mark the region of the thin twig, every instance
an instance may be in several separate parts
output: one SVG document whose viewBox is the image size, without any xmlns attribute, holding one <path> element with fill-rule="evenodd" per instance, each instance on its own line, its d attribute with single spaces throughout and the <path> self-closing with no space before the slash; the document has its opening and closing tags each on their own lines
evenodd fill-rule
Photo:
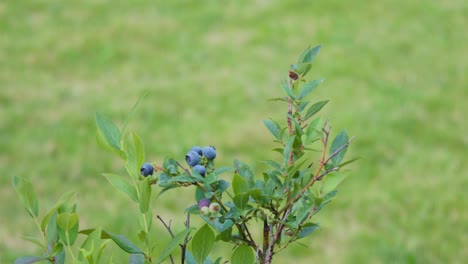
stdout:
<svg viewBox="0 0 468 264">
<path fill-rule="evenodd" d="M 177 161 L 176 160 L 176 164 L 190 176 L 191 176 L 191 174 L 188 169 L 187 169 Z"/>
<path fill-rule="evenodd" d="M 180 244 L 181 250 L 181 264 L 184 264 L 185 262 L 185 257 L 187 245 L 190 239 L 190 233 L 185 236 L 184 243 L 182 244 Z M 191 214 L 187 213 L 187 218 L 184 224 L 186 228 L 189 228 L 190 226 L 190 215 Z"/>
<path fill-rule="evenodd" d="M 169 225 L 167 225 L 163 219 L 158 215 L 157 216 L 157 217 L 168 231 L 173 239 L 174 237 L 174 235 L 171 229 L 171 224 L 172 220 L 169 221 Z M 174 263 L 174 260 L 171 253 L 169 256 L 172 264 Z"/>
</svg>

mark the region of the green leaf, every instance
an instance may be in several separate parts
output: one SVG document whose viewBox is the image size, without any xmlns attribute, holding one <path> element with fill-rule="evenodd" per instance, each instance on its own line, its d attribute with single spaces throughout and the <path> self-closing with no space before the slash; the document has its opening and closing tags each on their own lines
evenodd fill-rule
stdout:
<svg viewBox="0 0 468 264">
<path fill-rule="evenodd" d="M 111 233 L 103 230 L 103 233 L 107 234 L 121 249 L 128 253 L 135 254 L 144 254 L 144 252 L 140 249 L 133 243 L 125 237 L 126 236 Z"/>
<path fill-rule="evenodd" d="M 193 255 L 197 263 L 203 263 L 204 261 L 207 257 L 213 246 L 215 238 L 215 234 L 209 226 L 210 225 L 206 224 L 198 230 L 193 237 L 192 242 L 192 249 Z"/>
<path fill-rule="evenodd" d="M 318 224 L 310 223 L 306 223 L 301 229 L 298 234 L 298 238 L 302 238 L 309 235 L 317 229 L 319 228 L 319 226 Z"/>
<path fill-rule="evenodd" d="M 68 205 L 72 200 L 74 203 L 74 199 L 72 198 L 76 198 L 76 193 L 74 192 L 68 192 L 64 194 L 63 194 L 58 201 L 50 211 L 44 216 L 42 221 L 41 224 L 41 230 L 44 232 L 49 221 L 52 216 L 63 204 L 67 204 Z"/>
<path fill-rule="evenodd" d="M 78 214 L 76 213 L 62 213 L 58 215 L 57 222 L 58 232 L 61 239 L 64 244 L 68 246 L 72 246 L 74 243 L 77 237 L 79 228 L 79 223 Z"/>
<path fill-rule="evenodd" d="M 254 174 L 252 169 L 246 164 L 238 160 L 235 160 L 234 162 L 234 166 L 237 173 L 244 178 L 247 182 L 249 187 L 251 187 L 255 186 L 254 179 Z"/>
<path fill-rule="evenodd" d="M 263 191 L 259 188 L 253 188 L 249 190 L 248 193 L 257 203 L 262 203 L 265 197 L 263 194 Z"/>
<path fill-rule="evenodd" d="M 54 257 L 54 264 L 64 264 L 65 262 L 66 255 L 65 254 L 65 250 L 62 250 L 61 252 Z"/>
<path fill-rule="evenodd" d="M 233 201 L 234 203 L 239 209 L 244 210 L 248 203 L 249 199 L 249 194 L 247 193 L 242 193 L 234 196 Z"/>
<path fill-rule="evenodd" d="M 221 223 L 220 220 L 220 218 L 216 218 L 214 222 L 215 222 L 215 226 L 218 231 L 219 232 L 221 233 L 229 229 L 233 230 L 232 229 L 231 227 L 235 224 L 234 223 L 231 219 L 223 219 L 224 222 Z"/>
<path fill-rule="evenodd" d="M 255 254 L 252 248 L 248 246 L 244 245 L 240 245 L 240 246 L 236 248 L 232 255 L 231 259 L 231 263 L 234 264 L 254 264 L 255 262 Z"/>
<path fill-rule="evenodd" d="M 145 178 L 144 180 L 140 181 L 139 187 L 140 191 L 140 198 L 139 202 L 140 208 L 140 212 L 144 214 L 145 213 L 148 211 L 151 197 L 151 186 L 149 180 L 149 178 Z"/>
<path fill-rule="evenodd" d="M 176 182 L 185 183 L 196 182 L 200 182 L 201 180 L 197 178 L 184 174 L 182 175 L 176 176 L 171 178 L 166 182 L 170 183 L 174 183 Z M 202 177 L 201 175 L 200 177 Z"/>
<path fill-rule="evenodd" d="M 45 231 L 47 242 L 50 246 L 51 245 L 55 244 L 58 240 L 59 237 L 57 227 L 57 213 L 55 212 L 50 218 L 48 223 L 46 227 L 46 233 Z"/>
<path fill-rule="evenodd" d="M 315 80 L 305 83 L 302 88 L 298 96 L 298 100 L 300 100 L 304 98 L 309 94 L 319 85 L 325 80 L 323 79 L 317 79 L 319 80 Z"/>
<path fill-rule="evenodd" d="M 321 48 L 321 45 L 319 45 L 311 49 L 310 47 L 305 50 L 301 55 L 299 59 L 297 64 L 307 63 L 311 63 L 318 53 Z"/>
<path fill-rule="evenodd" d="M 52 255 L 57 255 L 61 253 L 64 249 L 63 243 L 59 242 L 60 243 L 57 243 L 53 246 L 52 251 Z"/>
<path fill-rule="evenodd" d="M 36 256 L 24 256 L 17 258 L 14 262 L 14 264 L 28 264 L 38 262 L 44 260 L 45 260 L 45 258 Z"/>
<path fill-rule="evenodd" d="M 142 101 L 148 94 L 150 92 L 146 91 L 139 97 L 139 98 L 135 104 L 133 106 L 129 113 L 128 113 L 126 118 L 124 122 L 123 121 L 122 130 L 121 129 L 123 135 L 124 133 L 126 128 L 128 124 L 128 123 L 132 117 L 135 112 L 135 111 L 138 106 Z"/>
<path fill-rule="evenodd" d="M 281 97 L 277 97 L 279 98 L 273 98 L 266 100 L 269 101 L 279 101 L 288 102 L 285 98 Z"/>
<path fill-rule="evenodd" d="M 354 158 L 350 160 L 344 162 L 338 165 L 338 167 L 342 168 L 343 167 L 356 161 L 361 159 L 361 157 L 356 157 L 358 158 Z"/>
<path fill-rule="evenodd" d="M 193 255 L 189 250 L 186 250 L 185 255 L 186 263 L 189 264 L 198 264 Z"/>
<path fill-rule="evenodd" d="M 94 252 L 95 248 L 100 240 L 101 236 L 101 232 L 102 232 L 101 228 L 96 228 L 92 233 L 88 235 L 82 244 L 81 249 L 82 249 L 89 252 Z M 83 251 L 80 250 L 80 252 L 78 256 L 78 260 L 80 261 L 84 261 L 85 260 L 85 256 L 83 252 Z"/>
<path fill-rule="evenodd" d="M 296 99 L 296 97 L 292 90 L 290 88 L 287 82 L 282 82 L 281 85 L 282 88 L 291 99 L 294 100 Z"/>
<path fill-rule="evenodd" d="M 315 114 L 319 112 L 329 101 L 330 100 L 325 100 L 316 103 L 312 105 L 308 108 L 304 118 L 307 120 Z"/>
<path fill-rule="evenodd" d="M 129 174 L 136 179 L 139 179 L 141 165 L 145 162 L 145 158 L 144 147 L 141 141 L 136 134 L 132 132 L 124 141 L 125 151 L 126 154 L 125 157 L 127 168 L 129 170 Z"/>
<path fill-rule="evenodd" d="M 133 201 L 138 202 L 138 197 L 137 193 L 136 188 L 125 180 L 125 179 L 118 175 L 106 173 L 103 174 L 110 183 L 117 189 L 122 192 L 127 194 Z"/>
<path fill-rule="evenodd" d="M 295 135 L 291 136 L 283 151 L 284 164 L 289 164 L 290 153 L 291 153 L 293 145 L 295 139 Z"/>
<path fill-rule="evenodd" d="M 312 67 L 312 64 L 310 63 L 302 63 L 300 64 L 299 64 L 297 69 L 295 71 L 298 75 L 303 76 L 304 76 L 309 72 Z"/>
<path fill-rule="evenodd" d="M 41 248 L 46 248 L 46 247 L 41 240 L 38 239 L 34 237 L 26 236 L 21 236 L 22 239 L 26 240 L 35 244 Z"/>
<path fill-rule="evenodd" d="M 264 124 L 271 133 L 277 140 L 281 140 L 281 129 L 280 127 L 277 123 L 270 119 L 267 119 L 263 120 Z"/>
<path fill-rule="evenodd" d="M 335 138 L 332 143 L 330 150 L 330 155 L 334 155 L 331 160 L 333 164 L 335 166 L 340 164 L 344 157 L 346 153 L 347 149 L 347 147 L 344 148 L 340 150 L 348 141 L 349 139 L 346 130 L 342 130 Z"/>
<path fill-rule="evenodd" d="M 144 264 L 145 262 L 145 260 L 144 255 L 140 254 L 131 254 L 129 261 L 129 264 Z"/>
<path fill-rule="evenodd" d="M 343 181 L 345 177 L 342 173 L 338 172 L 332 172 L 325 176 L 324 182 L 323 180 L 322 192 L 323 194 L 327 194 L 331 192 L 336 189 L 339 184 Z"/>
<path fill-rule="evenodd" d="M 98 129 L 102 134 L 107 143 L 111 146 L 117 150 L 121 150 L 120 142 L 121 140 L 121 135 L 118 128 L 117 127 L 109 118 L 97 112 L 96 115 L 96 122 Z"/>
<path fill-rule="evenodd" d="M 282 168 L 281 164 L 280 164 L 276 162 L 271 160 L 266 160 L 268 161 L 264 161 L 264 163 L 279 171 L 283 170 L 282 169 Z"/>
<path fill-rule="evenodd" d="M 246 180 L 237 173 L 235 173 L 233 178 L 232 183 L 233 190 L 235 195 L 247 192 L 248 190 L 248 184 Z"/>
<path fill-rule="evenodd" d="M 179 245 L 191 231 L 195 229 L 196 228 L 188 228 L 175 235 L 174 237 L 163 250 L 161 254 L 157 260 L 156 263 L 162 263 L 166 258 L 170 256 L 170 255 Z"/>
<path fill-rule="evenodd" d="M 18 195 L 20 200 L 23 204 L 23 205 L 27 210 L 30 215 L 34 218 L 38 217 L 39 209 L 39 205 L 35 191 L 31 182 L 23 178 L 18 177 L 14 176 L 13 182 L 14 188 Z"/>
</svg>

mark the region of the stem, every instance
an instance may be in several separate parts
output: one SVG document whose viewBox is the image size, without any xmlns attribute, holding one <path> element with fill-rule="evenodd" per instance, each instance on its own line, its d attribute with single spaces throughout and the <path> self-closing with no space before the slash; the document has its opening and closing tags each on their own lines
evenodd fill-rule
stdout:
<svg viewBox="0 0 468 264">
<path fill-rule="evenodd" d="M 264 223 L 263 232 L 263 251 L 261 255 L 261 263 L 265 263 L 266 257 L 266 253 L 268 249 L 269 243 L 269 231 L 270 231 L 268 223 L 266 219 L 265 218 L 263 225 Z"/>
<path fill-rule="evenodd" d="M 320 172 L 325 165 L 325 158 L 327 147 L 329 135 L 331 128 L 330 126 L 327 131 L 325 128 L 322 129 L 322 130 L 325 136 L 322 138 L 323 146 L 322 154 L 320 160 L 319 164 L 315 173 L 314 172 L 314 176 L 308 183 L 301 191 L 298 195 L 291 200 L 288 199 L 288 201 L 285 206 L 281 209 L 280 208 L 279 213 L 281 213 L 285 211 L 297 201 L 312 185 L 316 180 Z M 325 121 L 324 127 L 325 127 L 326 126 L 326 122 Z"/>
<path fill-rule="evenodd" d="M 171 227 L 171 221 L 169 221 L 169 225 L 167 225 L 163 219 L 158 215 L 157 216 L 157 217 L 164 226 L 171 236 L 171 238 L 174 238 L 174 235 L 172 231 L 170 225 Z M 174 264 L 174 260 L 171 253 L 169 256 L 172 264 L 173 262 Z"/>
<path fill-rule="evenodd" d="M 190 239 L 189 236 L 189 234 L 187 234 L 184 240 L 184 243 L 180 245 L 181 247 L 181 264 L 183 264 L 185 263 L 185 259 L 186 249 L 188 243 Z M 186 228 L 189 228 L 190 226 L 190 215 L 191 214 L 187 213 L 187 219 L 184 224 L 185 224 Z"/>
</svg>

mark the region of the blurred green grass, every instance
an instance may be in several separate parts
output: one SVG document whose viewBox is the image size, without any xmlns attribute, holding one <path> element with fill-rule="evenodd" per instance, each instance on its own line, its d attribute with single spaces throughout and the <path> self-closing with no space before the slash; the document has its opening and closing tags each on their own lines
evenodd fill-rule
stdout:
<svg viewBox="0 0 468 264">
<path fill-rule="evenodd" d="M 11 263 L 16 256 L 34 254 L 35 249 L 18 237 L 36 231 L 13 191 L 12 175 L 28 177 L 33 181 L 41 200 L 42 213 L 65 191 L 78 191 L 82 227 L 101 226 L 126 234 L 136 223 L 137 208 L 107 183 L 100 173 L 123 171 L 120 161 L 98 147 L 95 141 L 94 112 L 104 112 L 120 123 L 144 90 L 151 91 L 129 126 L 146 142 L 147 158 L 159 162 L 167 155 L 180 158 L 194 144 L 215 145 L 220 152 L 218 165 L 230 165 L 235 157 L 258 167 L 257 161 L 275 157 L 269 150 L 274 146 L 261 120 L 268 117 L 281 119 L 285 114 L 266 99 L 282 95 L 278 84 L 285 76 L 289 66 L 307 45 L 324 44 L 312 73 L 314 77 L 325 77 L 326 81 L 314 95 L 317 100 L 332 99 L 321 115 L 330 119 L 336 132 L 346 127 L 349 134 L 358 136 L 347 155 L 365 157 L 353 166 L 349 179 L 341 187 L 338 197 L 318 218 L 323 228 L 311 238 L 303 241 L 307 248 L 297 245 L 277 255 L 277 264 L 293 259 L 298 263 L 322 262 L 337 263 L 457 263 L 468 259 L 468 252 L 464 249 L 468 243 L 468 178 L 466 160 L 468 143 L 466 113 L 467 89 L 468 35 L 464 33 L 468 25 L 468 5 L 463 1 L 318 1 L 311 3 L 303 1 L 170 1 L 161 2 L 131 1 L 125 3 L 105 0 L 61 1 L 6 1 L 0 2 L 0 197 L 2 202 L 0 208 L 0 263 Z M 168 200 L 158 199 L 156 212 L 182 224 L 177 208 L 185 208 L 194 198 L 188 191 L 182 198 L 180 193 L 171 193 Z"/>
</svg>

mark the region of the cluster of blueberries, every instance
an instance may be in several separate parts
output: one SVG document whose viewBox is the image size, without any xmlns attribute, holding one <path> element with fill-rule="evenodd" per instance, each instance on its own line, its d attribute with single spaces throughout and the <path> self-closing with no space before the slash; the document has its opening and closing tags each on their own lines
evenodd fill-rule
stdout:
<svg viewBox="0 0 468 264">
<path fill-rule="evenodd" d="M 203 156 L 208 161 L 214 160 L 216 156 L 216 149 L 212 146 L 207 146 L 203 148 L 197 146 L 193 146 L 186 155 L 185 159 L 187 163 L 193 170 L 198 172 L 202 176 L 206 176 L 206 167 L 199 163 L 203 163 Z M 142 176 L 146 177 L 150 175 L 153 175 L 154 171 L 154 166 L 150 163 L 144 163 L 140 170 Z"/>
<path fill-rule="evenodd" d="M 202 148 L 198 146 L 195 146 L 190 149 L 188 153 L 186 154 L 185 159 L 187 163 L 194 171 L 198 172 L 201 176 L 205 176 L 206 174 L 206 167 L 202 164 L 199 163 L 204 163 L 202 158 L 204 157 L 209 161 L 214 160 L 216 156 L 216 149 L 212 146 L 207 146 L 203 148 Z"/>
</svg>

